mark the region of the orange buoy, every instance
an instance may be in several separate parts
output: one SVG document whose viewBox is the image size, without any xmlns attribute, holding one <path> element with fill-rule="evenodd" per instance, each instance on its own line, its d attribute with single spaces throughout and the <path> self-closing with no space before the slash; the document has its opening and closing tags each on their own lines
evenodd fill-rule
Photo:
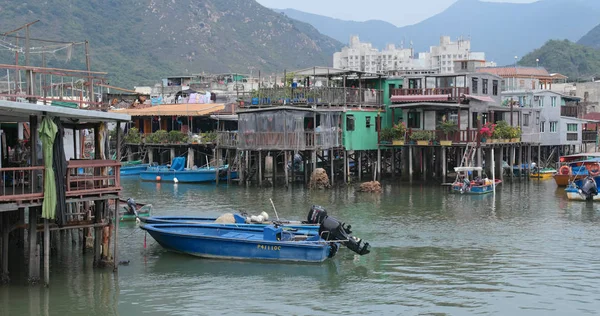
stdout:
<svg viewBox="0 0 600 316">
<path fill-rule="evenodd" d="M 156 179 L 156 181 L 161 181 L 161 177 L 159 176 L 157 176 Z"/>
<path fill-rule="evenodd" d="M 559 174 L 564 175 L 570 175 L 571 173 L 571 168 L 568 166 L 561 166 L 559 170 Z"/>
<path fill-rule="evenodd" d="M 600 164 L 596 163 L 597 164 L 588 165 L 587 168 L 590 175 L 595 177 L 596 176 L 600 175 Z"/>
</svg>

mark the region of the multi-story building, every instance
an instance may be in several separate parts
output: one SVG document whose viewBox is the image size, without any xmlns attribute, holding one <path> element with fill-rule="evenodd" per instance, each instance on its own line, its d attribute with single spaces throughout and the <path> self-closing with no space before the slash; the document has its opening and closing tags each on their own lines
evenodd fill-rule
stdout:
<svg viewBox="0 0 600 316">
<path fill-rule="evenodd" d="M 595 137 L 588 137 L 583 130 L 587 121 L 582 119 L 585 109 L 580 102 L 581 98 L 551 90 L 557 74 L 550 74 L 544 68 L 532 67 L 496 67 L 492 68 L 479 68 L 478 72 L 494 73 L 502 77 L 502 106 L 509 108 L 518 108 L 523 113 L 522 126 L 539 130 L 541 146 L 548 148 L 555 146 L 572 146 L 577 150 L 584 142 L 595 141 Z"/>
<path fill-rule="evenodd" d="M 399 48 L 392 44 L 386 46 L 381 52 L 375 48 L 369 43 L 362 43 L 357 36 L 351 36 L 349 47 L 344 47 L 341 52 L 334 53 L 334 68 L 346 69 L 354 71 L 377 72 L 383 72 L 395 75 L 419 72 L 425 71 L 429 74 L 434 73 L 454 73 L 454 62 L 458 60 L 479 60 L 483 61 L 483 66 L 495 66 L 495 63 L 485 62 L 485 53 L 481 52 L 470 52 L 471 45 L 470 40 L 459 38 L 456 42 L 452 42 L 449 36 L 445 36 L 441 37 L 439 46 L 431 46 L 429 52 L 424 52 L 420 53 L 416 56 L 411 44 L 411 48 L 404 48 L 403 45 Z"/>
</svg>

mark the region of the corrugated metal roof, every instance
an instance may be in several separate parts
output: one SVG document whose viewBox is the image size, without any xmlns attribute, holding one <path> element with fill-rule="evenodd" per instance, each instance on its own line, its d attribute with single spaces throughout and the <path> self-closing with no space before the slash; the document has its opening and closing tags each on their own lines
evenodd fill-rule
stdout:
<svg viewBox="0 0 600 316">
<path fill-rule="evenodd" d="M 112 110 L 113 113 L 127 114 L 133 116 L 205 116 L 224 109 L 226 105 L 222 104 L 170 104 L 166 105 L 162 105 L 136 109 L 132 109 Z"/>
<path fill-rule="evenodd" d="M 478 68 L 476 72 L 485 73 L 489 73 L 497 75 L 501 77 L 523 77 L 550 78 L 551 76 L 545 68 L 541 67 L 524 67 L 519 66 L 515 67 L 490 67 Z"/>
<path fill-rule="evenodd" d="M 408 102 L 433 102 L 448 101 L 449 99 L 449 95 L 445 94 L 441 94 L 443 95 L 408 95 L 392 96 L 391 98 L 391 102 L 395 103 Z"/>
</svg>

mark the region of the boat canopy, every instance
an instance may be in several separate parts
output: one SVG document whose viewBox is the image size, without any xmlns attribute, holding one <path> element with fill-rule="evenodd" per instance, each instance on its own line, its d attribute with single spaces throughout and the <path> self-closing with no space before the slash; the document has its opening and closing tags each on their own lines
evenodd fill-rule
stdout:
<svg viewBox="0 0 600 316">
<path fill-rule="evenodd" d="M 473 171 L 481 171 L 484 169 L 481 167 L 456 167 L 454 168 L 455 172 Z"/>
<path fill-rule="evenodd" d="M 560 162 L 570 162 L 586 160 L 591 159 L 600 159 L 600 153 L 584 153 L 582 154 L 578 154 L 563 156 L 560 157 Z"/>
</svg>

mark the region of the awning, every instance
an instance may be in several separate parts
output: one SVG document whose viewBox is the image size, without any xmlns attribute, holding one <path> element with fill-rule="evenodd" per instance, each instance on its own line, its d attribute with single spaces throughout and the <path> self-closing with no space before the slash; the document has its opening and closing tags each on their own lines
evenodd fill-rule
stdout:
<svg viewBox="0 0 600 316">
<path fill-rule="evenodd" d="M 205 116 L 215 112 L 221 111 L 225 108 L 225 104 L 170 104 L 166 105 L 160 105 L 137 109 L 129 109 L 113 110 L 110 112 L 126 114 L 133 116 L 201 116 Z"/>
<path fill-rule="evenodd" d="M 444 94 L 442 95 L 408 95 L 392 96 L 391 98 L 391 102 L 395 103 L 408 102 L 429 102 L 444 101 L 448 101 L 450 96 L 451 95 Z"/>
<path fill-rule="evenodd" d="M 477 100 L 480 101 L 485 102 L 489 102 L 494 103 L 495 101 L 494 99 L 488 96 L 481 96 L 469 95 L 465 94 L 464 96 L 469 99 Z"/>
</svg>

